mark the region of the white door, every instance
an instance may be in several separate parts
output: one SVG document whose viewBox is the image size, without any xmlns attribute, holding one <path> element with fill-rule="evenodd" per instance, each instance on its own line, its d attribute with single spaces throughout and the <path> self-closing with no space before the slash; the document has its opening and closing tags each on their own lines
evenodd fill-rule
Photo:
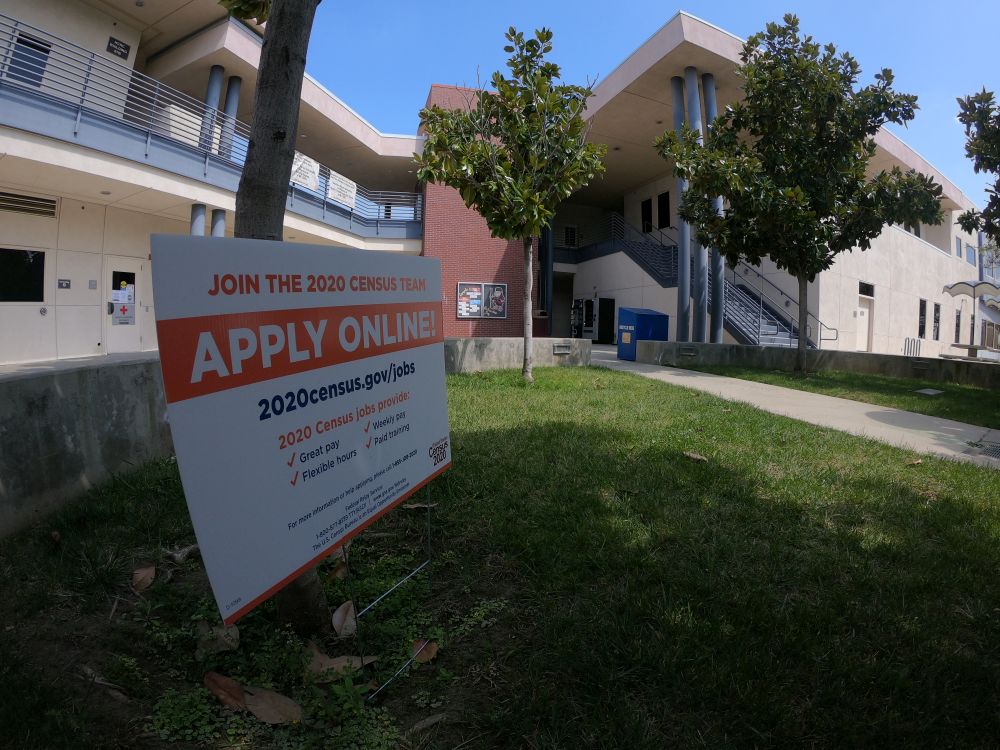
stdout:
<svg viewBox="0 0 1000 750">
<path fill-rule="evenodd" d="M 858 351 L 871 351 L 872 315 L 873 299 L 865 297 L 860 297 L 856 314 L 856 332 L 857 338 L 856 347 Z"/>
<path fill-rule="evenodd" d="M 105 255 L 104 260 L 104 337 L 106 354 L 142 351 L 141 321 L 138 311 L 140 298 L 151 295 L 151 290 L 144 289 L 143 264 L 149 262 L 135 258 Z"/>
</svg>

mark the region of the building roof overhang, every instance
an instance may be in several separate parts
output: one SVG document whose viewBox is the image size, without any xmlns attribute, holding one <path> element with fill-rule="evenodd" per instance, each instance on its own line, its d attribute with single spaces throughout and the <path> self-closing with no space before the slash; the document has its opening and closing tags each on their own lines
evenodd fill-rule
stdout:
<svg viewBox="0 0 1000 750">
<path fill-rule="evenodd" d="M 612 208 L 620 204 L 623 195 L 652 181 L 670 174 L 669 166 L 652 150 L 653 139 L 674 126 L 670 79 L 674 76 L 683 76 L 686 67 L 695 67 L 700 75 L 710 73 L 715 79 L 719 111 L 741 98 L 741 83 L 737 71 L 744 40 L 709 23 L 680 11 L 598 84 L 588 105 L 587 117 L 590 122 L 589 140 L 609 145 L 605 175 L 577 194 L 573 200 Z M 943 187 L 943 207 L 948 210 L 963 210 L 973 207 L 973 202 L 948 178 L 893 133 L 884 128 L 875 137 L 877 150 L 871 165 L 873 171 L 893 168 L 915 169 L 931 176 Z"/>
</svg>

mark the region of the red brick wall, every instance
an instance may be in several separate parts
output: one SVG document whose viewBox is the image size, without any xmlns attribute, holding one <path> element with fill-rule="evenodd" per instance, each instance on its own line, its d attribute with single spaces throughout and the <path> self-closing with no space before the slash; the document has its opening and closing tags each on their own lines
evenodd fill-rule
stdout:
<svg viewBox="0 0 1000 750">
<path fill-rule="evenodd" d="M 523 336 L 523 296 L 524 292 L 523 245 L 520 240 L 508 241 L 493 238 L 485 222 L 477 212 L 466 207 L 457 190 L 429 183 L 424 190 L 424 220 L 423 255 L 441 260 L 445 336 Z M 458 282 L 507 283 L 507 319 L 458 319 L 456 302 Z M 431 89 L 427 102 L 428 106 L 435 104 L 448 108 L 463 108 L 474 99 L 474 90 L 435 85 Z M 537 312 L 538 288 L 538 242 L 536 237 L 534 245 L 533 309 Z"/>
<path fill-rule="evenodd" d="M 467 208 L 456 189 L 430 184 L 425 187 L 423 255 L 441 260 L 445 336 L 523 336 L 523 296 L 524 292 L 523 245 L 520 240 L 509 241 L 493 238 L 483 218 L 474 210 Z M 507 319 L 458 319 L 456 297 L 458 282 L 478 282 L 507 283 Z M 538 288 L 538 243 L 536 238 L 534 245 L 533 309 L 537 310 Z"/>
</svg>

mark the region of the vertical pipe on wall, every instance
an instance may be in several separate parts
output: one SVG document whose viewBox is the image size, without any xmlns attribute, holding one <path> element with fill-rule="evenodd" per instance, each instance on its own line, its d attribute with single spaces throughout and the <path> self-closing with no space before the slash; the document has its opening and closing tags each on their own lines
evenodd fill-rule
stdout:
<svg viewBox="0 0 1000 750">
<path fill-rule="evenodd" d="M 546 312 L 549 322 L 551 336 L 551 321 L 553 313 L 552 305 L 554 236 L 551 225 L 544 227 L 539 241 L 540 269 L 539 302 L 539 309 Z"/>
<path fill-rule="evenodd" d="M 213 209 L 211 213 L 211 237 L 225 237 L 225 221 L 226 211 L 222 209 Z"/>
<path fill-rule="evenodd" d="M 241 76 L 230 76 L 227 85 L 223 109 L 225 117 L 222 124 L 220 146 L 220 155 L 226 158 L 231 158 L 235 131 L 235 119 L 237 114 L 241 89 Z"/>
<path fill-rule="evenodd" d="M 693 331 L 692 340 L 699 343 L 707 342 L 708 288 L 708 250 L 699 244 L 692 233 L 691 240 L 694 265 L 692 284 L 693 302 Z M 688 66 L 685 70 L 685 83 L 687 98 L 687 116 L 689 127 L 698 133 L 699 141 L 703 140 L 703 129 L 700 94 L 697 68 Z"/>
<path fill-rule="evenodd" d="M 216 119 L 215 114 L 218 108 L 222 87 L 224 72 L 223 66 L 213 65 L 210 70 L 209 77 L 206 89 L 205 102 L 206 108 L 202 122 L 199 143 L 201 148 L 207 151 L 212 150 L 214 132 Z"/>
<path fill-rule="evenodd" d="M 711 254 L 711 270 L 712 278 L 711 301 L 711 320 L 710 343 L 723 343 L 724 336 L 723 332 L 725 309 L 725 260 L 717 248 L 713 248 Z M 705 105 L 706 135 L 709 131 L 712 123 L 718 115 L 716 89 L 713 75 L 707 73 L 702 76 L 702 86 Z M 723 211 L 723 201 L 721 197 L 711 199 L 716 212 L 721 215 Z"/>
<path fill-rule="evenodd" d="M 191 205 L 191 220 L 190 224 L 192 236 L 205 236 L 205 228 L 206 208 L 205 204 L 196 203 Z"/>
<path fill-rule="evenodd" d="M 690 227 L 684 220 L 679 221 L 678 258 L 678 277 L 676 327 L 676 340 L 686 343 L 689 339 L 690 322 L 691 260 Z M 676 75 L 671 80 L 673 114 L 675 131 L 681 134 L 685 123 L 684 90 L 684 79 Z M 688 186 L 686 180 L 677 178 L 677 194 L 681 203 Z"/>
</svg>

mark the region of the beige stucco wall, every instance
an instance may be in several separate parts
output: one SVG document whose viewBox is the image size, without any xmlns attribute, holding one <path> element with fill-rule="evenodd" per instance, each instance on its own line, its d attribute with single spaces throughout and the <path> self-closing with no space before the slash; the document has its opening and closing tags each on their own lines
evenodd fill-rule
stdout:
<svg viewBox="0 0 1000 750">
<path fill-rule="evenodd" d="M 652 199 L 652 219 L 654 228 L 658 227 L 660 220 L 658 209 L 658 195 L 667 191 L 670 195 L 670 209 L 671 215 L 664 231 L 671 237 L 676 238 L 677 234 L 676 230 L 669 227 L 678 227 L 680 220 L 677 212 L 679 203 L 676 189 L 677 179 L 668 173 L 661 177 L 625 194 L 624 199 L 624 214 L 626 222 L 638 229 L 642 229 L 641 218 L 641 204 L 643 200 Z M 650 158 L 660 158 L 651 151 Z M 664 163 L 665 173 L 668 166 Z"/>
<path fill-rule="evenodd" d="M 0 0 L 0 13 L 48 32 L 116 63 L 133 66 L 140 38 L 139 31 L 114 17 L 77 0 Z M 127 61 L 106 51 L 110 36 L 131 46 Z"/>
<path fill-rule="evenodd" d="M 64 198 L 59 201 L 56 219 L 5 212 L 0 219 L 0 247 L 43 251 L 45 255 L 44 298 L 42 302 L 22 303 L 0 302 L 0 363 L 34 361 L 101 354 L 106 351 L 106 303 L 110 298 L 106 275 L 106 263 L 113 263 L 115 258 L 135 258 L 141 266 L 137 276 L 138 308 L 136 318 L 141 341 L 136 350 L 156 349 L 156 342 L 149 259 L 150 251 L 149 236 L 153 233 L 188 233 L 189 227 L 182 221 Z M 70 289 L 57 289 L 57 279 L 69 279 Z"/>
<path fill-rule="evenodd" d="M 973 244 L 975 239 L 952 224 L 955 216 L 949 216 L 942 228 L 937 228 L 935 238 L 943 244 L 946 230 L 951 251 L 946 251 L 897 227 L 887 227 L 867 251 L 856 250 L 839 255 L 833 266 L 819 277 L 820 319 L 840 330 L 838 342 L 824 343 L 824 348 L 857 350 L 858 282 L 867 282 L 875 286 L 872 320 L 872 351 L 889 354 L 903 354 L 907 346 L 907 339 L 918 340 L 919 299 L 927 299 L 927 319 L 925 337 L 919 340 L 919 351 L 922 356 L 937 356 L 941 354 L 965 354 L 953 347 L 956 310 L 962 313 L 961 341 L 968 343 L 972 300 L 966 297 L 953 298 L 942 290 L 944 285 L 978 277 L 977 269 L 954 253 L 954 237 Z M 939 340 L 935 341 L 933 335 L 934 304 L 941 304 Z"/>
</svg>

